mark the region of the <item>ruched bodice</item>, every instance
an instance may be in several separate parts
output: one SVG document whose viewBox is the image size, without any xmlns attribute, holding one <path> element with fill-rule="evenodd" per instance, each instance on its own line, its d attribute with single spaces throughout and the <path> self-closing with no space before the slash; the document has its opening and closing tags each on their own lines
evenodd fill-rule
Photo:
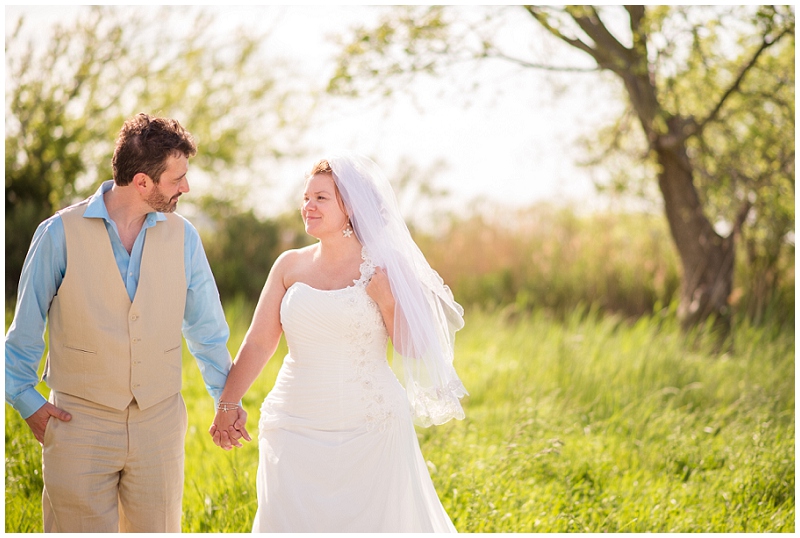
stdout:
<svg viewBox="0 0 800 538">
<path fill-rule="evenodd" d="M 368 296 L 363 285 L 359 282 L 347 288 L 336 290 L 318 290 L 303 283 L 296 283 L 288 289 L 281 304 L 281 321 L 286 339 L 293 356 L 299 361 L 312 360 L 323 354 L 332 362 L 346 361 L 354 355 L 369 355 L 380 362 L 386 360 L 387 333 L 377 306 Z"/>
<path fill-rule="evenodd" d="M 319 290 L 303 283 L 296 283 L 287 290 L 281 305 L 281 319 L 289 350 L 276 383 L 262 409 L 261 429 L 266 430 L 312 419 L 318 427 L 353 430 L 363 426 L 368 429 L 385 426 L 385 422 L 407 406 L 405 393 L 387 362 L 387 332 L 378 308 L 366 293 L 364 281 L 358 281 L 352 286 L 337 290 Z"/>
<path fill-rule="evenodd" d="M 318 290 L 304 283 L 295 283 L 286 292 L 281 304 L 281 321 L 289 350 L 273 387 L 262 406 L 259 427 L 260 458 L 258 480 L 259 507 L 253 531 L 313 532 L 380 531 L 408 532 L 455 531 L 433 487 L 417 441 L 406 393 L 387 363 L 388 334 L 377 305 L 366 292 L 366 285 L 375 269 L 365 252 L 360 278 L 351 286 L 337 290 Z"/>
</svg>

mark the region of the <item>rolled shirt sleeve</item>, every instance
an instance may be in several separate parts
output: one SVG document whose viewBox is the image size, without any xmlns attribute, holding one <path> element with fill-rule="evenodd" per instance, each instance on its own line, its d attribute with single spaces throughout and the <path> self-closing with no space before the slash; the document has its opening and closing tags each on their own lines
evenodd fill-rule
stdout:
<svg viewBox="0 0 800 538">
<path fill-rule="evenodd" d="M 35 232 L 24 263 L 19 285 L 14 319 L 6 335 L 5 346 L 5 401 L 16 409 L 23 418 L 27 418 L 45 404 L 46 400 L 35 388 L 39 381 L 38 371 L 45 348 L 44 335 L 47 315 L 51 302 L 63 280 L 66 269 L 66 250 L 63 224 L 60 217 L 56 215 L 41 223 Z"/>
<path fill-rule="evenodd" d="M 215 281 L 198 233 L 190 221 L 186 221 L 184 256 L 187 278 L 187 290 L 185 311 L 182 329 L 189 350 L 196 360 L 207 390 L 217 404 L 223 390 L 232 361 L 227 346 L 229 331 Z"/>
</svg>

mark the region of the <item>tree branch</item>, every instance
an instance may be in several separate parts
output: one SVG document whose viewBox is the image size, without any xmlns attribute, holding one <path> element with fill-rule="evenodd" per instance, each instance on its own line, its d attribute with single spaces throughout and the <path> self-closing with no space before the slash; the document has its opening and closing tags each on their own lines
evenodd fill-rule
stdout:
<svg viewBox="0 0 800 538">
<path fill-rule="evenodd" d="M 562 40 L 573 47 L 583 51 L 592 56 L 600 65 L 600 61 L 597 50 L 588 45 L 579 39 L 569 38 L 552 25 L 550 23 L 547 16 L 544 13 L 542 9 L 537 6 L 524 6 L 527 11 L 549 32 L 556 37 Z"/>
<path fill-rule="evenodd" d="M 482 55 L 483 58 L 489 58 L 505 60 L 516 64 L 522 67 L 557 72 L 592 73 L 597 72 L 601 69 L 598 67 L 585 68 L 564 66 L 557 66 L 530 62 L 526 60 L 511 56 L 499 51 L 485 51 Z"/>
<path fill-rule="evenodd" d="M 648 55 L 647 52 L 648 37 L 647 29 L 642 24 L 645 17 L 645 7 L 641 5 L 635 6 L 624 6 L 629 15 L 630 22 L 629 22 L 632 38 L 632 42 L 631 53 L 636 57 L 646 59 Z M 652 71 L 648 70 L 648 75 L 651 85 L 655 86 L 655 82 L 652 76 Z"/>
<path fill-rule="evenodd" d="M 685 136 L 699 136 L 707 125 L 716 119 L 728 98 L 738 91 L 746 75 L 756 64 L 760 55 L 786 35 L 793 32 L 793 28 L 787 28 L 774 39 L 770 40 L 766 35 L 763 37 L 762 42 L 751 58 L 743 67 L 735 81 L 731 85 L 723 94 L 713 110 L 709 114 L 705 119 L 696 123 L 694 129 Z"/>
<path fill-rule="evenodd" d="M 740 237 L 742 228 L 749 214 L 752 207 L 750 200 L 746 199 L 743 203 L 738 211 L 734 221 L 730 235 L 732 237 Z"/>
<path fill-rule="evenodd" d="M 630 19 L 630 27 L 631 31 L 634 36 L 639 33 L 641 27 L 641 23 L 644 18 L 645 12 L 645 7 L 642 5 L 626 5 L 625 8 L 629 15 Z"/>
<path fill-rule="evenodd" d="M 595 58 L 602 56 L 605 61 L 601 65 L 617 72 L 626 67 L 630 64 L 630 50 L 619 42 L 608 30 L 600 18 L 598 13 L 594 7 L 591 7 L 591 15 L 587 15 L 585 8 L 578 7 L 576 8 L 566 8 L 567 12 L 583 31 L 594 41 L 597 46 L 594 50 L 596 51 Z M 622 65 L 615 65 L 613 62 L 614 59 L 621 61 Z"/>
</svg>

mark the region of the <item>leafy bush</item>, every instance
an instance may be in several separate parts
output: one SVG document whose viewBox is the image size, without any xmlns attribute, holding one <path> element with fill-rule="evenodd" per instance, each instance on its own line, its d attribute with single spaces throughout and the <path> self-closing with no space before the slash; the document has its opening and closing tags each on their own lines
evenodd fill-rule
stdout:
<svg viewBox="0 0 800 538">
<path fill-rule="evenodd" d="M 451 220 L 444 230 L 436 234 L 418 234 L 416 239 L 431 264 L 452 288 L 457 300 L 463 304 L 490 307 L 512 305 L 525 310 L 547 309 L 563 317 L 579 305 L 594 306 L 605 312 L 637 317 L 670 308 L 676 299 L 681 281 L 681 268 L 663 216 L 641 213 L 594 213 L 581 216 L 572 209 L 541 204 L 525 209 L 488 208 L 482 212 L 471 212 Z M 784 256 L 767 286 L 771 290 L 764 301 L 764 287 L 758 277 L 756 268 L 750 266 L 744 253 L 739 252 L 732 304 L 751 319 L 767 319 L 794 325 L 794 249 L 784 248 Z"/>
</svg>

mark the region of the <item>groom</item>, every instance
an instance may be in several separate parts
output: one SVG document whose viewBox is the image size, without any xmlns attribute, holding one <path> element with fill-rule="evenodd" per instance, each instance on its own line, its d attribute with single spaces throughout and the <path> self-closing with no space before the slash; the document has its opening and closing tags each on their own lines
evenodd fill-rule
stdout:
<svg viewBox="0 0 800 538">
<path fill-rule="evenodd" d="M 45 532 L 180 532 L 187 411 L 181 395 L 181 333 L 197 361 L 208 391 L 217 403 L 232 362 L 226 346 L 229 334 L 215 283 L 197 231 L 188 221 L 173 213 L 181 196 L 188 191 L 188 159 L 197 153 L 192 136 L 175 120 L 141 114 L 126 121 L 119 134 L 112 160 L 113 179 L 102 184 L 93 196 L 60 212 L 38 225 L 22 271 L 14 320 L 6 336 L 6 401 L 22 415 L 43 448 L 43 515 Z M 49 402 L 36 390 L 38 368 L 44 349 L 43 334 L 48 316 L 50 336 L 44 379 L 50 389 Z M 243 423 L 247 414 L 237 408 Z"/>
</svg>

